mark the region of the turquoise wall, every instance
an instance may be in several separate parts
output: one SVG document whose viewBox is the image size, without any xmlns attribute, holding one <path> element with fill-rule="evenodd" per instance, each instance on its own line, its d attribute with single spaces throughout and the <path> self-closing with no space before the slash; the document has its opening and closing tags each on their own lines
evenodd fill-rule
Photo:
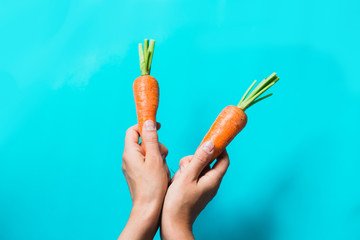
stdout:
<svg viewBox="0 0 360 240">
<path fill-rule="evenodd" d="M 2 0 L 0 11 L 0 240 L 33 239 L 116 239 L 124 226 L 131 208 L 131 199 L 121 169 L 121 159 L 125 130 L 137 122 L 131 84 L 139 74 L 137 44 L 146 37 L 157 39 L 151 74 L 159 80 L 161 94 L 158 120 L 163 124 L 159 133 L 160 139 L 169 149 L 168 166 L 176 172 L 180 158 L 193 153 L 221 109 L 230 104 L 237 104 L 246 88 L 256 79 L 260 80 L 275 71 L 281 79 L 273 88 L 274 96 L 248 110 L 248 125 L 228 148 L 231 165 L 216 197 L 199 217 L 193 228 L 197 239 L 303 239 L 360 239 L 360 151 L 359 147 L 360 97 L 359 62 L 360 46 L 360 2 L 355 0 L 331 1 L 319 0 L 263 1 L 95 1 L 12 1 Z"/>
</svg>

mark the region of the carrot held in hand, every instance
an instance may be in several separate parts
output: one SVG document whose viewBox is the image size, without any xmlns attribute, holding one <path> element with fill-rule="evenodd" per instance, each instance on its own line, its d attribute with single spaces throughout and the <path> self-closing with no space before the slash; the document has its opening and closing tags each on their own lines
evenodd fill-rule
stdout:
<svg viewBox="0 0 360 240">
<path fill-rule="evenodd" d="M 139 54 L 140 62 L 141 76 L 136 79 L 133 84 L 133 88 L 134 96 L 136 107 L 138 123 L 139 127 L 140 135 L 141 137 L 143 125 L 145 121 L 150 120 L 154 121 L 156 124 L 156 115 L 158 107 L 159 101 L 159 86 L 157 81 L 154 77 L 150 76 L 151 65 L 154 49 L 155 40 L 150 40 L 150 45 L 148 39 L 145 39 L 144 46 L 140 42 L 139 47 Z"/>
<path fill-rule="evenodd" d="M 263 97 L 259 98 L 262 94 L 279 80 L 275 72 L 267 78 L 262 81 L 250 92 L 250 91 L 256 83 L 256 79 L 245 93 L 237 106 L 230 105 L 224 108 L 218 116 L 208 132 L 205 136 L 200 145 L 209 140 L 213 141 L 215 148 L 215 152 L 213 158 L 213 160 L 217 158 L 225 149 L 226 147 L 245 126 L 247 122 L 247 116 L 244 111 L 251 106 L 256 103 L 272 95 L 273 94 L 269 94 Z"/>
</svg>

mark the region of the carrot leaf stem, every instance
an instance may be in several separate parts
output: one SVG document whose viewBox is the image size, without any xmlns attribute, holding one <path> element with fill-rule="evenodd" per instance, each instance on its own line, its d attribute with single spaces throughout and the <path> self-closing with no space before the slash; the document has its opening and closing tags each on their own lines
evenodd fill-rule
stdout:
<svg viewBox="0 0 360 240">
<path fill-rule="evenodd" d="M 145 63 L 144 55 L 143 46 L 141 42 L 139 45 L 139 51 L 140 67 L 142 73 L 143 71 L 143 69 L 145 69 L 144 63 Z"/>
<path fill-rule="evenodd" d="M 154 40 L 150 40 L 149 53 L 148 62 L 148 66 L 147 66 L 149 71 L 149 75 L 150 74 L 152 59 L 154 50 L 155 42 Z"/>
<path fill-rule="evenodd" d="M 272 95 L 274 94 L 272 93 L 269 94 L 263 97 L 259 98 L 248 105 L 247 108 L 248 108 L 258 102 L 262 100 L 271 96 Z"/>
<path fill-rule="evenodd" d="M 149 40 L 147 39 L 144 40 L 144 46 L 141 42 L 139 45 L 139 55 L 140 65 L 141 75 L 150 75 L 151 65 L 154 49 L 155 41 L 151 39 L 149 44 Z"/>
<path fill-rule="evenodd" d="M 273 94 L 269 94 L 263 97 L 259 97 L 267 90 L 279 80 L 279 77 L 276 76 L 276 73 L 273 73 L 267 78 L 263 80 L 249 93 L 249 92 L 253 87 L 256 82 L 256 81 L 253 82 L 251 86 L 247 90 L 237 106 L 245 111 L 248 108 L 258 102 L 266 98 L 271 96 Z"/>
<path fill-rule="evenodd" d="M 260 91 L 270 83 L 273 79 L 273 77 L 277 74 L 275 73 L 272 74 L 267 78 L 261 81 L 257 87 L 255 88 L 253 92 L 249 94 L 249 98 L 254 96 L 254 95 Z"/>
<path fill-rule="evenodd" d="M 242 102 L 247 96 L 250 91 L 253 87 L 257 81 L 255 80 L 247 90 L 241 99 L 239 103 L 240 105 Z"/>
</svg>

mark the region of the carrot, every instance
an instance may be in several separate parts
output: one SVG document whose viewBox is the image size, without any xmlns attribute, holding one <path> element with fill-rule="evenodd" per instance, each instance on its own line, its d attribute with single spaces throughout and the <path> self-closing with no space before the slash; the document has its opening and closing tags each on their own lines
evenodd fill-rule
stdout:
<svg viewBox="0 0 360 240">
<path fill-rule="evenodd" d="M 154 77 L 150 76 L 151 65 L 154 49 L 155 40 L 150 40 L 150 45 L 148 39 L 145 39 L 144 44 L 144 49 L 142 43 L 139 44 L 139 52 L 140 64 L 141 76 L 136 79 L 133 84 L 133 89 L 136 108 L 138 122 L 140 134 L 141 137 L 143 125 L 145 121 L 150 120 L 156 122 L 156 115 L 158 107 L 159 101 L 159 86 L 157 81 Z"/>
<path fill-rule="evenodd" d="M 247 121 L 247 115 L 245 114 L 245 110 L 256 103 L 272 95 L 273 94 L 269 94 L 263 97 L 259 98 L 262 94 L 279 80 L 275 72 L 261 82 L 250 93 L 250 91 L 256 83 L 256 79 L 245 93 L 237 106 L 230 105 L 224 108 L 218 116 L 208 132 L 205 136 L 200 145 L 209 140 L 213 141 L 215 146 L 215 150 L 213 160 L 217 158 L 225 149 L 226 147 L 246 125 Z"/>
</svg>

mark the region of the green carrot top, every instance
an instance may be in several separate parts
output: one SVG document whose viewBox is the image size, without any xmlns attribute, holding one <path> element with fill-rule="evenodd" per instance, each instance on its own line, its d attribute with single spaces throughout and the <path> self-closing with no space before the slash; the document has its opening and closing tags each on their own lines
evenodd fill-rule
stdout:
<svg viewBox="0 0 360 240">
<path fill-rule="evenodd" d="M 256 79 L 247 90 L 241 99 L 238 105 L 236 106 L 238 107 L 245 111 L 248 108 L 258 102 L 272 95 L 272 93 L 269 94 L 263 97 L 259 98 L 262 94 L 279 80 L 279 77 L 276 76 L 276 73 L 272 73 L 268 78 L 266 78 L 259 83 L 250 93 L 251 88 L 252 89 L 256 82 Z"/>
<path fill-rule="evenodd" d="M 144 42 L 144 47 L 142 43 L 139 43 L 139 53 L 140 65 L 141 75 L 150 75 L 151 65 L 153 54 L 154 50 L 155 40 L 150 40 L 150 45 L 148 39 L 145 39 Z"/>
</svg>

